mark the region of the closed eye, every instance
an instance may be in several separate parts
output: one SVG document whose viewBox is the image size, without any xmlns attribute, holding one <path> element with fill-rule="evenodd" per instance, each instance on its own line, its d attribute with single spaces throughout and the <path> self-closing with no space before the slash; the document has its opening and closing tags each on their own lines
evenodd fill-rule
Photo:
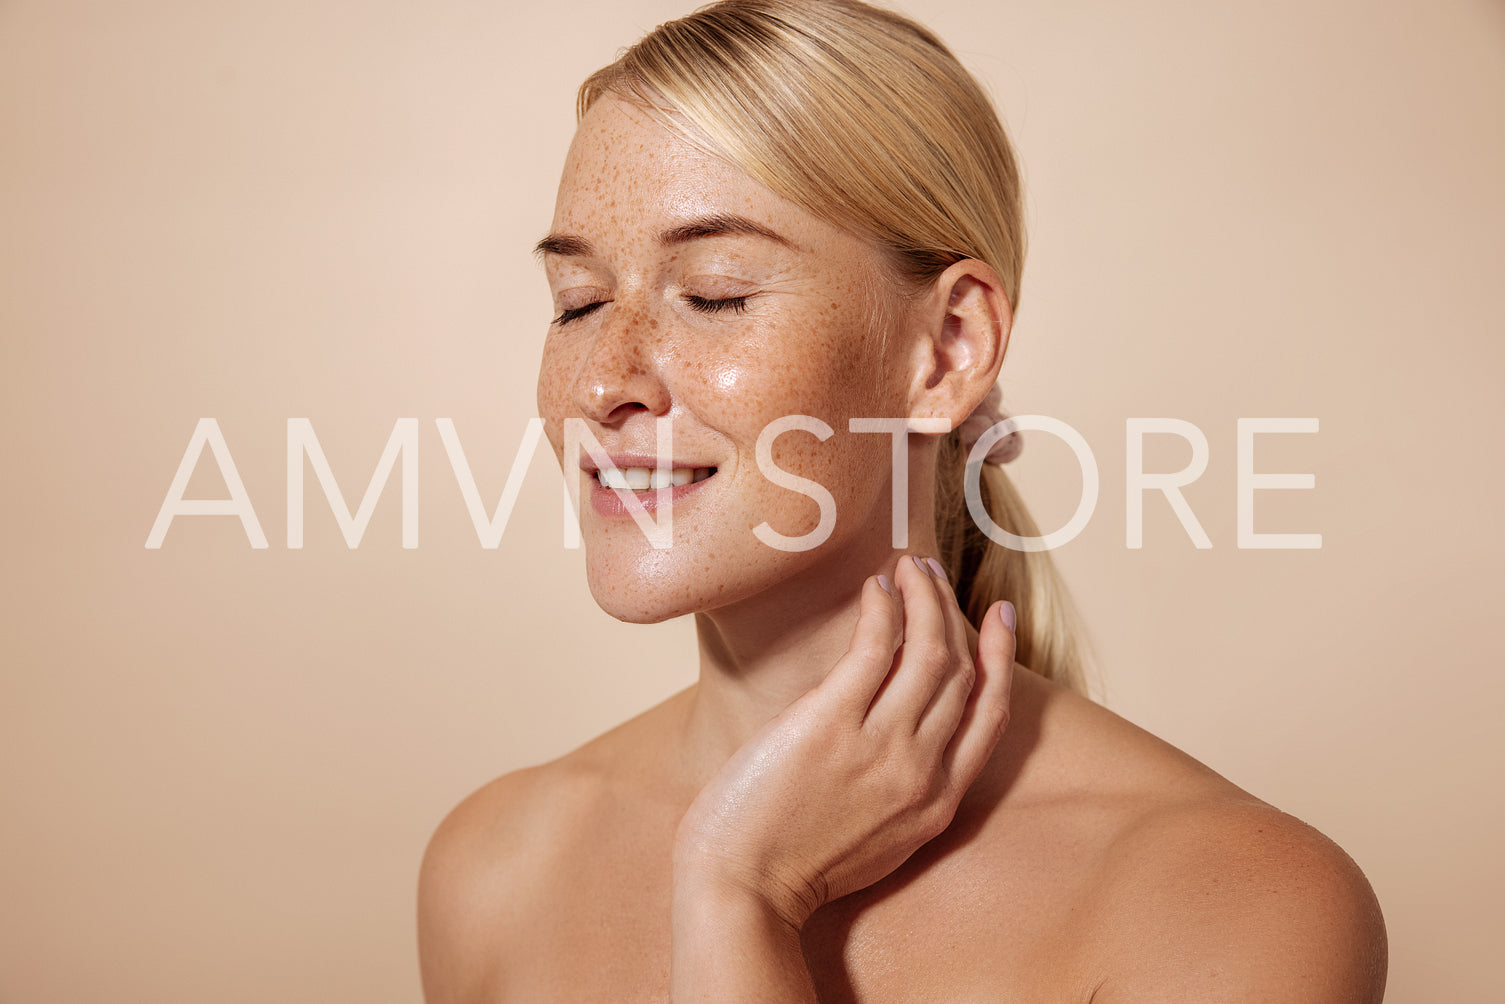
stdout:
<svg viewBox="0 0 1505 1004">
<path fill-rule="evenodd" d="M 707 298 L 688 294 L 685 299 L 694 310 L 704 313 L 716 313 L 726 311 L 737 313 L 745 311 L 749 295 L 725 298 Z M 557 325 L 564 325 L 590 314 L 609 301 L 597 301 L 577 308 L 566 308 L 551 323 Z"/>
<path fill-rule="evenodd" d="M 551 323 L 557 325 L 563 325 L 593 312 L 609 301 L 597 301 L 580 307 L 564 309 Z"/>
<path fill-rule="evenodd" d="M 725 311 L 740 313 L 744 311 L 749 297 L 748 295 L 719 299 L 706 298 L 692 295 L 688 295 L 684 298 L 694 310 L 704 313 L 715 313 Z"/>
</svg>

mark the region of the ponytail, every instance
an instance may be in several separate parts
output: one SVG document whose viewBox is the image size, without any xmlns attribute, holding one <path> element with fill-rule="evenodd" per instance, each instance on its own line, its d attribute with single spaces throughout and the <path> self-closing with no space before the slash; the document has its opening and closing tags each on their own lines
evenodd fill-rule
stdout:
<svg viewBox="0 0 1505 1004">
<path fill-rule="evenodd" d="M 967 508 L 964 489 L 967 455 L 958 432 L 943 437 L 937 456 L 935 504 L 939 558 L 955 586 L 962 609 L 974 626 L 979 626 L 990 606 L 998 600 L 1009 599 L 1017 610 L 1015 661 L 1044 677 L 1085 695 L 1087 691 L 1086 642 L 1080 630 L 1078 615 L 1048 551 L 1018 551 L 996 543 L 977 526 Z M 1034 537 L 1040 534 L 1015 485 L 1001 465 L 982 464 L 979 490 L 986 509 L 997 526 L 1018 536 Z"/>
</svg>

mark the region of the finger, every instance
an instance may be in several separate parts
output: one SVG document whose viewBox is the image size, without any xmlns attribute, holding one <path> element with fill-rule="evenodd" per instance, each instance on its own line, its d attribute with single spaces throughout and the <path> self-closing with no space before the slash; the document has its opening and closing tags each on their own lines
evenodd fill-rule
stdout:
<svg viewBox="0 0 1505 1004">
<path fill-rule="evenodd" d="M 846 653 L 833 668 L 821 685 L 828 686 L 840 695 L 840 699 L 851 706 L 859 717 L 865 714 L 874 696 L 893 667 L 903 634 L 900 608 L 896 599 L 883 585 L 877 575 L 865 580 L 861 593 L 859 617 Z"/>
<path fill-rule="evenodd" d="M 891 724 L 906 727 L 913 732 L 930 701 L 954 666 L 947 635 L 947 628 L 937 585 L 929 568 L 905 555 L 899 561 L 893 578 L 903 600 L 903 639 L 892 675 L 874 701 L 867 717 Z"/>
<path fill-rule="evenodd" d="M 1005 601 L 1000 601 L 990 607 L 980 627 L 976 668 L 977 679 L 943 759 L 943 767 L 955 790 L 964 790 L 974 782 L 992 754 L 1008 722 L 1017 637 L 1001 616 Z"/>
<path fill-rule="evenodd" d="M 944 570 L 935 559 L 926 559 L 933 574 L 947 627 L 947 638 L 954 665 L 949 675 L 932 697 L 918 725 L 917 734 L 922 740 L 932 744 L 938 756 L 946 747 L 955 731 L 975 681 L 976 671 L 969 644 L 968 624 Z"/>
<path fill-rule="evenodd" d="M 933 756 L 941 756 L 956 733 L 974 687 L 975 671 L 968 668 L 954 672 L 940 685 L 917 725 L 916 736 L 922 745 L 930 750 Z"/>
<path fill-rule="evenodd" d="M 961 661 L 970 662 L 967 626 L 966 618 L 960 607 L 955 591 L 942 565 L 935 558 L 925 558 L 924 562 L 932 576 L 932 581 L 936 588 L 946 626 L 948 643 L 953 654 L 968 653 L 961 656 Z"/>
</svg>

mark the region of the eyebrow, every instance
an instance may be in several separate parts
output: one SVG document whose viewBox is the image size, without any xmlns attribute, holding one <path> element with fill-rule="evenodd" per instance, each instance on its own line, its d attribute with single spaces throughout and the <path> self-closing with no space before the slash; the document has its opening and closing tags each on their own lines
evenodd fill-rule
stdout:
<svg viewBox="0 0 1505 1004">
<path fill-rule="evenodd" d="M 732 214 L 715 214 L 696 218 L 663 231 L 657 237 L 661 246 L 670 247 L 700 239 L 722 236 L 758 236 L 794 250 L 800 250 L 798 246 L 775 231 L 748 218 Z M 551 233 L 539 241 L 532 250 L 534 255 L 554 254 L 569 257 L 592 256 L 596 250 L 589 241 L 576 235 Z"/>
</svg>

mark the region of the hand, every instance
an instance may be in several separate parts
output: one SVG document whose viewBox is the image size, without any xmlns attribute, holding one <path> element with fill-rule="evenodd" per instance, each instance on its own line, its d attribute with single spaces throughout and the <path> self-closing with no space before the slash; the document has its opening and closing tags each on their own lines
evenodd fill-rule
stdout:
<svg viewBox="0 0 1505 1004">
<path fill-rule="evenodd" d="M 948 581 L 916 560 L 901 557 L 890 596 L 874 576 L 863 585 L 860 616 L 849 650 L 824 679 L 756 733 L 706 785 L 681 821 L 675 843 L 675 882 L 749 894 L 796 931 L 820 905 L 879 881 L 950 824 L 962 796 L 985 766 L 1006 726 L 1016 640 L 994 604 L 984 618 L 975 661 L 969 651 L 967 624 Z"/>
</svg>

